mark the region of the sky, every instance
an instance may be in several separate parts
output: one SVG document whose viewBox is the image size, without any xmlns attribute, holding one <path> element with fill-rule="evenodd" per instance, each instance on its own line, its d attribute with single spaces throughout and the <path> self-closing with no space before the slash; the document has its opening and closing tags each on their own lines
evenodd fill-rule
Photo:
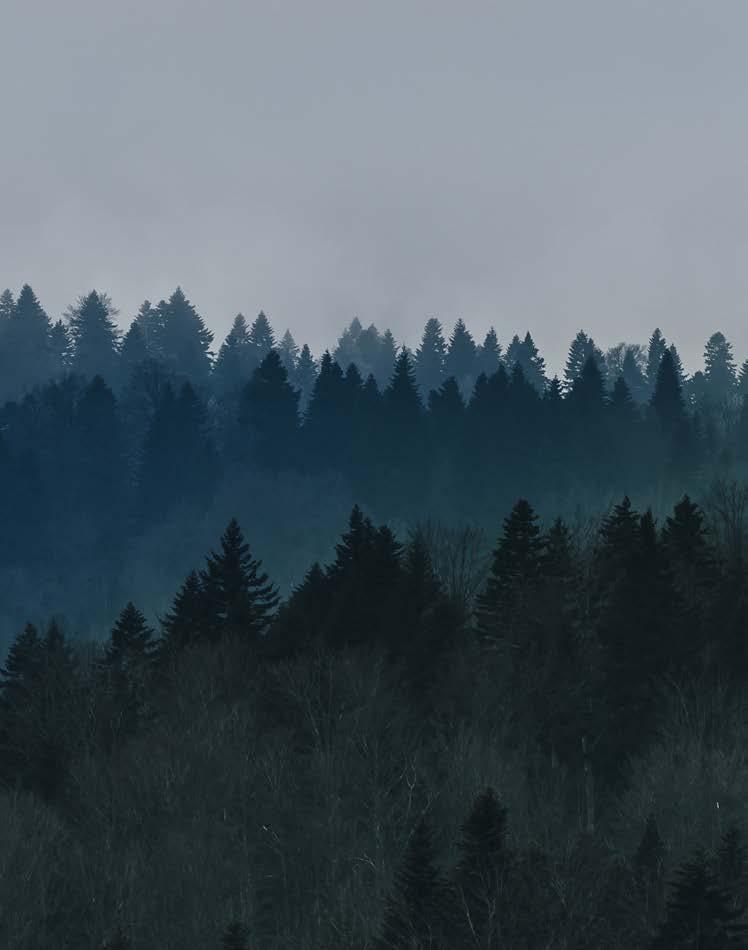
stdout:
<svg viewBox="0 0 748 950">
<path fill-rule="evenodd" d="M 744 0 L 562 0 L 378 2 L 186 0 L 3 0 L 0 9 L 0 287 L 31 283 L 50 315 L 57 318 L 77 296 L 94 288 L 110 293 L 125 327 L 145 297 L 156 302 L 181 284 L 220 342 L 239 310 L 251 319 L 262 308 L 278 332 L 287 328 L 319 354 L 354 317 L 392 329 L 399 341 L 415 346 L 427 318 L 437 316 L 448 331 L 460 316 L 480 339 L 492 324 L 503 343 L 529 328 L 552 370 L 560 370 L 571 338 L 584 327 L 603 349 L 621 340 L 645 343 L 656 325 L 678 346 L 688 371 L 699 367 L 705 339 L 718 328 L 733 342 L 738 361 L 748 357 L 748 7 Z"/>
</svg>

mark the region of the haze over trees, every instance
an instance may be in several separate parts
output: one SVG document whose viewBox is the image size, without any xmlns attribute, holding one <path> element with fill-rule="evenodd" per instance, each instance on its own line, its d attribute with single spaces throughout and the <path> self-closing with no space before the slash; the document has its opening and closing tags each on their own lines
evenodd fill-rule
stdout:
<svg viewBox="0 0 748 950">
<path fill-rule="evenodd" d="M 622 342 L 605 351 L 582 329 L 572 341 L 561 377 L 551 376 L 533 334 L 490 331 L 477 340 L 462 319 L 449 329 L 431 316 L 413 353 L 388 331 L 353 320 L 319 357 L 261 312 L 252 321 L 239 313 L 220 342 L 183 291 L 141 307 L 123 332 L 107 294 L 91 290 L 55 321 L 28 287 L 0 295 L 0 634 L 8 650 L 0 674 L 1 945 L 27 950 L 198 946 L 231 948 L 611 948 L 748 948 L 745 824 L 741 803 L 748 794 L 743 698 L 748 681 L 748 370 L 719 331 L 706 341 L 703 369 L 686 378 L 676 345 L 655 328 L 648 343 Z"/>
</svg>

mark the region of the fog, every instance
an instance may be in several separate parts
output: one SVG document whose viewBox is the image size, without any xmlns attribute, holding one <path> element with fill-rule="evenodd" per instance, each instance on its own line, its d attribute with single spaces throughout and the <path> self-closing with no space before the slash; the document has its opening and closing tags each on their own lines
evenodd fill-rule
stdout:
<svg viewBox="0 0 748 950">
<path fill-rule="evenodd" d="M 746 180 L 748 73 L 744 51 L 748 8 L 739 2 L 630 2 L 398 3 L 209 3 L 144 0 L 121 4 L 4 1 L 2 10 L 0 195 L 0 285 L 17 289 L 28 279 L 53 317 L 91 286 L 110 292 L 126 324 L 145 296 L 156 301 L 181 283 L 219 339 L 239 309 L 250 317 L 260 309 L 319 353 L 352 317 L 392 328 L 398 339 L 414 345 L 427 316 L 437 315 L 448 328 L 461 315 L 477 336 L 494 324 L 502 342 L 530 327 L 552 370 L 560 368 L 570 339 L 583 326 L 603 348 L 619 340 L 645 341 L 656 324 L 677 343 L 687 370 L 700 364 L 704 340 L 716 328 L 732 339 L 739 360 L 748 355 L 747 189 Z"/>
</svg>

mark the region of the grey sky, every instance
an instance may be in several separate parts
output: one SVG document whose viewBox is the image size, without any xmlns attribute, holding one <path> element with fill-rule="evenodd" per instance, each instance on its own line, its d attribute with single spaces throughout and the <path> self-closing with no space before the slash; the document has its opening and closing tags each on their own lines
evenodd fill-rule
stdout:
<svg viewBox="0 0 748 950">
<path fill-rule="evenodd" d="M 461 315 L 478 337 L 493 323 L 502 342 L 529 327 L 553 370 L 561 366 L 570 337 L 582 326 L 604 347 L 625 339 L 645 342 L 656 323 L 678 346 L 689 370 L 700 364 L 704 339 L 716 328 L 728 334 L 741 361 L 748 353 L 748 4 L 731 0 L 558 0 L 479 3 L 295 0 L 284 3 L 75 0 L 1 0 L 0 286 L 30 282 L 54 317 L 91 286 L 110 292 L 126 323 L 146 296 L 155 302 L 180 283 L 221 340 L 237 310 L 250 317 L 263 307 L 279 332 L 287 327 L 319 353 L 355 314 L 414 345 L 428 316 L 437 315 L 448 329 Z"/>
</svg>

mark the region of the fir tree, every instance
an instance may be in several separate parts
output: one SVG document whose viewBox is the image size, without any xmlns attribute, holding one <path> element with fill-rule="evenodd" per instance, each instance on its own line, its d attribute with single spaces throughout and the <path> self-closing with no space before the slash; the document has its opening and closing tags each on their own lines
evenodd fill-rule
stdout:
<svg viewBox="0 0 748 950">
<path fill-rule="evenodd" d="M 72 357 L 72 343 L 67 327 L 62 320 L 58 320 L 51 326 L 49 337 L 50 355 L 53 375 L 60 376 L 68 372 L 71 367 Z"/>
<path fill-rule="evenodd" d="M 242 392 L 239 407 L 239 436 L 241 443 L 238 454 L 240 458 L 249 459 L 255 464 L 274 470 L 286 469 L 293 463 L 299 419 L 298 407 L 299 393 L 289 384 L 286 370 L 276 350 L 270 350 L 254 373 Z"/>
<path fill-rule="evenodd" d="M 3 399 L 17 399 L 34 386 L 47 380 L 54 371 L 54 363 L 50 343 L 51 323 L 30 286 L 26 283 L 20 291 L 15 307 L 3 329 L 3 346 L 0 355 L 0 382 Z"/>
<path fill-rule="evenodd" d="M 172 608 L 161 621 L 161 638 L 158 645 L 158 655 L 161 665 L 173 659 L 186 647 L 208 636 L 208 619 L 207 602 L 199 575 L 194 569 L 187 577 L 174 599 Z"/>
<path fill-rule="evenodd" d="M 261 571 L 261 562 L 253 558 L 236 519 L 232 519 L 222 537 L 220 552 L 211 554 L 207 559 L 207 566 L 201 573 L 201 586 L 210 627 L 209 635 L 212 640 L 218 640 L 228 636 L 239 636 L 245 643 L 256 643 L 266 632 L 272 620 L 279 601 L 277 590 L 269 580 L 268 575 Z"/>
<path fill-rule="evenodd" d="M 226 396 L 236 392 L 246 381 L 249 374 L 250 356 L 248 330 L 244 316 L 240 313 L 235 317 L 232 327 L 220 349 L 213 370 L 213 379 L 218 392 Z"/>
<path fill-rule="evenodd" d="M 567 358 L 564 374 L 564 380 L 567 391 L 571 390 L 574 383 L 581 374 L 589 360 L 593 359 L 602 378 L 605 362 L 605 358 L 601 351 L 595 344 L 593 339 L 582 330 L 580 330 L 571 344 Z"/>
<path fill-rule="evenodd" d="M 676 431 L 683 423 L 685 416 L 685 409 L 681 390 L 671 353 L 664 348 L 659 364 L 654 391 L 651 402 L 652 409 L 664 430 L 668 432 Z"/>
<path fill-rule="evenodd" d="M 79 298 L 77 305 L 69 310 L 69 327 L 74 346 L 72 365 L 74 371 L 86 377 L 100 375 L 112 385 L 116 385 L 118 381 L 119 358 L 118 360 L 119 332 L 114 319 L 117 313 L 107 295 L 101 294 L 94 290 L 86 296 Z"/>
<path fill-rule="evenodd" d="M 491 326 L 486 334 L 484 341 L 478 349 L 476 356 L 476 374 L 484 373 L 488 378 L 497 371 L 501 362 L 502 353 L 502 349 L 499 343 L 495 329 Z"/>
<path fill-rule="evenodd" d="M 538 518 L 528 501 L 520 499 L 505 520 L 503 534 L 494 553 L 489 577 L 485 589 L 478 599 L 477 606 L 478 632 L 483 639 L 494 642 L 500 639 L 512 640 L 516 620 L 526 610 L 527 600 L 540 575 L 544 543 L 538 524 Z"/>
<path fill-rule="evenodd" d="M 193 305 L 179 286 L 168 300 L 159 302 L 156 324 L 158 331 L 156 348 L 160 358 L 164 360 L 174 374 L 201 386 L 207 382 L 211 370 L 210 349 L 213 338 L 212 332 L 206 328 L 205 324 Z"/>
<path fill-rule="evenodd" d="M 421 819 L 411 834 L 402 863 L 395 880 L 395 893 L 387 899 L 382 929 L 382 935 L 378 943 L 381 950 L 441 950 L 446 947 L 445 936 L 445 926 L 448 913 L 448 890 L 436 866 L 431 832 L 425 819 Z"/>
<path fill-rule="evenodd" d="M 747 946 L 745 925 L 738 922 L 743 912 L 731 909 L 729 897 L 719 885 L 717 878 L 710 869 L 704 852 L 697 852 L 694 857 L 679 869 L 672 894 L 667 903 L 667 917 L 652 944 L 652 950 L 680 950 L 687 947 L 702 950 L 740 950 Z"/>
<path fill-rule="evenodd" d="M 9 289 L 5 289 L 0 295 L 0 336 L 14 314 L 16 304 L 15 299 L 12 293 Z"/>
<path fill-rule="evenodd" d="M 299 349 L 289 329 L 287 329 L 277 347 L 278 352 L 289 379 L 292 379 L 299 356 Z"/>
<path fill-rule="evenodd" d="M 137 367 L 148 359 L 148 351 L 141 327 L 137 322 L 133 321 L 123 340 L 119 355 L 120 363 L 120 369 L 117 376 L 124 384 L 128 383 Z"/>
<path fill-rule="evenodd" d="M 414 362 L 415 375 L 423 400 L 427 399 L 429 393 L 433 390 L 437 390 L 444 380 L 444 371 L 446 356 L 446 344 L 440 322 L 435 318 L 430 318 L 425 326 L 421 342 L 416 351 Z"/>
<path fill-rule="evenodd" d="M 716 332 L 707 341 L 704 354 L 704 375 L 710 399 L 716 403 L 722 402 L 733 395 L 737 386 L 737 381 L 735 363 L 732 352 L 732 346 L 721 332 Z"/>
<path fill-rule="evenodd" d="M 506 845 L 506 810 L 499 802 L 493 789 L 488 788 L 476 798 L 467 819 L 462 826 L 460 845 L 460 856 L 455 873 L 455 882 L 458 898 L 458 909 L 467 945 L 494 948 L 501 947 L 506 936 L 508 901 L 507 876 L 511 859 Z"/>
<path fill-rule="evenodd" d="M 275 346 L 275 339 L 273 330 L 265 313 L 261 310 L 257 317 L 252 324 L 248 332 L 249 362 L 248 367 L 250 371 L 259 366 Z"/>
<path fill-rule="evenodd" d="M 471 334 L 467 329 L 462 319 L 458 319 L 453 330 L 446 355 L 444 371 L 446 377 L 454 377 L 463 392 L 467 394 L 471 391 L 477 371 L 476 361 L 477 351 L 476 345 Z"/>
<path fill-rule="evenodd" d="M 163 310 L 155 308 L 147 298 L 141 305 L 133 322 L 138 326 L 142 334 L 148 354 L 150 359 L 158 360 L 163 358 L 162 345 L 162 326 L 161 321 L 164 314 Z"/>
<path fill-rule="evenodd" d="M 649 342 L 647 355 L 646 374 L 647 383 L 651 394 L 654 393 L 658 375 L 661 360 L 667 348 L 666 342 L 659 328 L 655 328 Z"/>
<path fill-rule="evenodd" d="M 300 409 L 305 412 L 314 387 L 317 374 L 317 366 L 312 356 L 309 346 L 304 344 L 299 355 L 291 380 L 296 389 L 300 391 Z"/>
</svg>

